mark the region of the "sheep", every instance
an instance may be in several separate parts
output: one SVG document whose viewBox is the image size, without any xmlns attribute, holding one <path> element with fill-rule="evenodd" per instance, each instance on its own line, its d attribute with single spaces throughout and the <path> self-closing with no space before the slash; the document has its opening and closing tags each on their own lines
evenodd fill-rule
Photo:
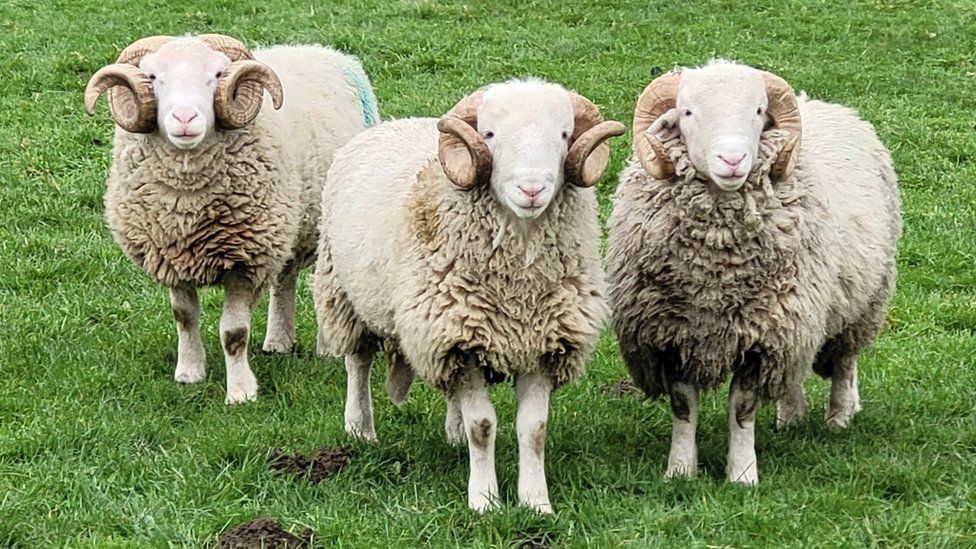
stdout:
<svg viewBox="0 0 976 549">
<path fill-rule="evenodd" d="M 106 91 L 116 127 L 105 201 L 108 226 L 124 253 L 158 283 L 169 289 L 179 340 L 175 380 L 181 384 L 204 380 L 207 367 L 200 333 L 197 288 L 220 284 L 226 289 L 220 328 L 226 367 L 226 403 L 233 404 L 255 399 L 258 385 L 248 361 L 247 350 L 253 305 L 265 287 L 271 286 L 265 351 L 287 352 L 295 341 L 295 291 L 297 272 L 314 261 L 321 190 L 334 150 L 377 118 L 375 99 L 358 60 L 321 46 L 277 46 L 252 53 L 238 40 L 218 34 L 179 38 L 160 36 L 141 39 L 123 50 L 117 62 L 95 72 L 85 91 L 85 109 L 92 116 L 98 97 Z"/>
<path fill-rule="evenodd" d="M 674 421 L 666 477 L 695 475 L 697 467 L 696 432 L 699 391 L 716 388 L 731 376 L 729 407 L 730 438 L 726 473 L 730 482 L 753 485 L 759 482 L 754 439 L 755 413 L 762 399 L 777 399 L 777 427 L 789 426 L 806 413 L 802 383 L 810 369 L 832 381 L 826 420 L 831 427 L 846 427 L 860 407 L 856 363 L 859 353 L 873 343 L 883 325 L 895 280 L 895 251 L 901 228 L 896 176 L 888 153 L 871 126 L 846 107 L 798 97 L 779 76 L 732 62 L 717 61 L 699 68 L 674 71 L 651 82 L 638 100 L 634 118 L 634 156 L 621 174 L 610 219 L 607 265 L 614 328 L 625 363 L 634 381 L 651 397 L 669 395 Z"/>
<path fill-rule="evenodd" d="M 345 428 L 353 436 L 376 440 L 368 378 L 374 352 L 383 345 L 391 359 L 387 390 L 394 402 L 404 397 L 414 371 L 448 397 L 446 433 L 450 443 L 468 442 L 470 464 L 468 507 L 480 512 L 496 507 L 498 492 L 493 453 L 498 422 L 485 383 L 513 376 L 518 403 L 516 427 L 519 450 L 519 502 L 542 513 L 551 512 L 543 460 L 550 392 L 581 375 L 608 313 L 599 250 L 600 236 L 594 185 L 603 175 L 610 153 L 606 140 L 624 131 L 621 123 L 606 120 L 589 100 L 558 85 L 536 80 L 515 80 L 488 86 L 460 100 L 444 117 L 391 121 L 357 135 L 337 153 L 323 198 L 318 257 L 312 281 L 322 353 L 344 357 L 348 377 Z"/>
</svg>

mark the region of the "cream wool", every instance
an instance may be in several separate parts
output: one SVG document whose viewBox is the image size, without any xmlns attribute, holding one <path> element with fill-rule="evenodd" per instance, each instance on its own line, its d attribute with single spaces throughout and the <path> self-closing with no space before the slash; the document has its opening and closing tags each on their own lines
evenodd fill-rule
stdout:
<svg viewBox="0 0 976 549">
<path fill-rule="evenodd" d="M 446 394 L 449 403 L 445 431 L 450 442 L 468 442 L 470 457 L 468 504 L 479 512 L 496 506 L 498 490 L 494 467 L 494 444 L 497 421 L 485 381 L 513 376 L 518 397 L 519 501 L 541 512 L 552 512 L 542 464 L 549 394 L 557 387 L 579 377 L 595 345 L 607 311 L 600 259 L 596 197 L 590 186 L 602 175 L 608 156 L 604 140 L 623 131 L 621 124 L 605 121 L 591 102 L 550 83 L 516 81 L 492 86 L 466 97 L 442 119 L 407 119 L 387 123 L 358 135 L 337 153 L 324 194 L 320 244 L 312 286 L 319 322 L 320 352 L 345 355 L 349 382 L 346 405 L 346 431 L 369 440 L 375 438 L 368 385 L 364 385 L 374 351 L 382 344 L 389 358 L 388 393 L 395 399 L 403 398 L 414 371 Z"/>
</svg>

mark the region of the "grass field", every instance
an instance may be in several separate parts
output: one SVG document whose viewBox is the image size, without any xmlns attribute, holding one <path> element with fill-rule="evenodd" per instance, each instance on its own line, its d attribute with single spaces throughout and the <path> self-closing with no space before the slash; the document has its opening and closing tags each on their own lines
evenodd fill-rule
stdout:
<svg viewBox="0 0 976 549">
<path fill-rule="evenodd" d="M 473 2 L 394 1 L 164 2 L 0 1 L 0 547 L 202 545 L 233 524 L 259 516 L 271 516 L 292 531 L 314 528 L 317 544 L 342 547 L 459 546 L 897 546 L 976 547 L 976 239 L 976 5 L 970 1 L 709 1 L 675 3 L 623 0 Z M 182 387 L 171 381 L 177 343 L 167 295 L 124 257 L 104 225 L 102 199 L 113 128 L 103 103 L 94 119 L 83 115 L 82 90 L 90 75 L 138 36 L 222 31 L 253 44 L 324 42 L 360 56 L 375 86 L 384 118 L 441 114 L 462 95 L 484 83 L 525 75 L 543 76 L 576 89 L 602 106 L 607 115 L 630 124 L 634 99 L 657 68 L 699 63 L 716 56 L 734 58 L 777 72 L 811 96 L 855 106 L 891 148 L 901 181 L 906 229 L 899 249 L 900 284 L 883 337 L 861 361 L 863 410 L 847 432 L 829 432 L 822 423 L 828 384 L 815 378 L 807 382 L 810 415 L 789 433 L 774 433 L 772 407 L 761 410 L 757 437 L 762 483 L 752 490 L 729 486 L 723 478 L 727 433 L 724 393 L 705 397 L 699 434 L 701 471 L 695 480 L 663 482 L 671 415 L 665 403 L 606 395 L 604 387 L 626 375 L 611 335 L 605 336 L 583 382 L 560 390 L 553 399 L 547 453 L 554 517 L 542 517 L 515 506 L 516 452 L 512 390 L 500 385 L 493 390 L 501 426 L 497 449 L 503 508 L 481 517 L 466 509 L 467 452 L 443 441 L 443 402 L 434 391 L 419 385 L 402 409 L 377 398 L 378 445 L 351 443 L 342 432 L 342 364 L 313 357 L 315 325 L 306 285 L 300 290 L 299 348 L 290 356 L 253 355 L 261 392 L 258 402 L 231 408 L 223 404 L 224 373 L 217 331 L 221 292 L 203 293 L 203 320 L 210 372 L 205 383 Z M 269 449 L 308 451 L 322 445 L 350 445 L 360 453 L 344 471 L 316 486 L 267 471 Z M 629 137 L 615 141 L 611 167 L 600 188 L 603 217 L 629 146 Z M 260 346 L 266 303 L 256 312 L 251 350 Z M 374 394 L 381 395 L 382 368 L 374 375 Z"/>
</svg>

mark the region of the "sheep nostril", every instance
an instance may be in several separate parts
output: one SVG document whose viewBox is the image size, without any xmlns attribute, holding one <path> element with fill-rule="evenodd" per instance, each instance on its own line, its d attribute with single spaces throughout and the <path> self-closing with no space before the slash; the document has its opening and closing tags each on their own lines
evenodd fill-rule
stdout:
<svg viewBox="0 0 976 549">
<path fill-rule="evenodd" d="M 722 155 L 718 155 L 719 159 L 729 166 L 733 168 L 737 167 L 745 158 L 747 156 L 744 154 L 737 158 L 733 156 L 729 155 Z"/>
<path fill-rule="evenodd" d="M 188 124 L 198 116 L 198 113 L 194 111 L 174 111 L 172 115 L 176 120 L 183 124 Z"/>
<path fill-rule="evenodd" d="M 544 187 L 537 185 L 519 185 L 518 189 L 531 199 L 533 199 L 539 195 L 542 191 Z"/>
</svg>

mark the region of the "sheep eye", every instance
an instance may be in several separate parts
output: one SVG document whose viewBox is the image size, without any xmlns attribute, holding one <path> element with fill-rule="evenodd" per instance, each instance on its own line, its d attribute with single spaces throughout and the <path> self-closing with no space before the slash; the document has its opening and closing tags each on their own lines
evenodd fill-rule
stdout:
<svg viewBox="0 0 976 549">
<path fill-rule="evenodd" d="M 486 139 L 490 139 L 494 137 L 494 133 L 491 131 L 486 131 L 484 135 L 485 140 Z"/>
<path fill-rule="evenodd" d="M 690 116 L 692 115 L 692 111 L 690 110 L 686 110 L 684 113 L 685 116 Z"/>
<path fill-rule="evenodd" d="M 565 131 L 561 134 L 562 139 L 566 140 L 567 139 L 569 138 L 569 132 Z"/>
<path fill-rule="evenodd" d="M 154 74 L 149 74 L 149 79 L 152 80 L 156 80 L 156 75 Z"/>
<path fill-rule="evenodd" d="M 222 76 L 222 72 L 220 71 L 218 71 L 215 75 L 216 78 L 220 78 Z"/>
<path fill-rule="evenodd" d="M 762 108 L 760 107 L 761 108 L 757 108 L 757 115 L 762 115 Z"/>
</svg>

